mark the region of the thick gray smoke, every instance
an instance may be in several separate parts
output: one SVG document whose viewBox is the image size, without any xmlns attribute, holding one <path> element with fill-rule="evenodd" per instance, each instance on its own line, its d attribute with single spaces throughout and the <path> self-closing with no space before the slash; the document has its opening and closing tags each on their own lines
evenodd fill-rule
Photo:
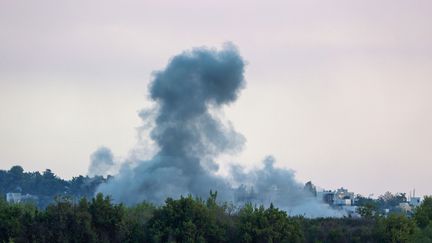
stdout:
<svg viewBox="0 0 432 243">
<path fill-rule="evenodd" d="M 104 176 L 110 173 L 111 168 L 114 166 L 114 157 L 110 149 L 106 147 L 99 147 L 90 157 L 90 165 L 88 171 L 88 175 L 91 176 L 100 175 Z"/>
<path fill-rule="evenodd" d="M 130 204 L 138 203 L 144 200 L 160 204 L 168 197 L 176 198 L 182 195 L 190 194 L 206 198 L 211 190 L 217 190 L 219 199 L 239 203 L 248 201 L 266 204 L 272 202 L 292 213 L 314 216 L 329 216 L 332 212 L 305 192 L 300 184 L 295 182 L 292 171 L 274 168 L 272 158 L 267 159 L 263 169 L 245 173 L 240 167 L 232 167 L 230 179 L 215 175 L 219 165 L 213 160 L 218 155 L 240 150 L 244 142 L 244 137 L 220 121 L 213 111 L 233 102 L 237 99 L 239 91 L 245 86 L 244 73 L 245 63 L 234 46 L 227 45 L 221 50 L 198 48 L 175 56 L 164 70 L 156 72 L 149 87 L 150 97 L 157 105 L 155 109 L 143 113 L 142 117 L 154 117 L 154 125 L 150 132 L 150 137 L 158 147 L 158 152 L 149 160 L 130 159 L 126 161 L 115 178 L 99 188 L 101 192 L 112 195 L 114 200 Z"/>
</svg>

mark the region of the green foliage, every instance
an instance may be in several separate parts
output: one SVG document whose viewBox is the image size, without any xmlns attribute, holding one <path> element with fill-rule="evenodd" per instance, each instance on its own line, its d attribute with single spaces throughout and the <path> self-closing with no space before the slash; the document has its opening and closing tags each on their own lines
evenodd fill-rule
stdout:
<svg viewBox="0 0 432 243">
<path fill-rule="evenodd" d="M 147 222 L 151 219 L 156 208 L 154 205 L 145 202 L 129 207 L 125 208 L 125 222 L 127 233 L 126 231 L 128 242 L 144 242 L 147 237 L 146 232 L 146 226 Z"/>
<path fill-rule="evenodd" d="M 424 228 L 420 229 L 421 228 L 417 228 L 412 238 L 412 242 L 421 243 L 428 243 L 432 242 L 432 224 L 430 224 Z"/>
<path fill-rule="evenodd" d="M 192 196 L 182 197 L 178 200 L 168 198 L 164 206 L 154 211 L 154 216 L 148 223 L 148 240 L 154 242 L 169 242 L 173 241 L 178 242 L 226 242 L 229 237 L 230 218 L 225 215 L 225 208 L 216 203 L 216 193 L 211 193 L 210 197 L 206 202 L 198 198 L 192 198 Z"/>
<path fill-rule="evenodd" d="M 390 242 L 395 243 L 410 242 L 414 235 L 416 229 L 413 220 L 412 220 L 401 214 L 390 214 L 388 217 L 379 219 L 377 231 L 377 235 L 378 235 L 382 242 Z"/>
<path fill-rule="evenodd" d="M 305 242 L 377 242 L 375 233 L 376 223 L 375 218 L 371 219 L 337 218 L 325 218 L 307 219 L 302 217 L 298 217 L 294 220 L 298 221 L 301 226 L 304 236 Z"/>
<path fill-rule="evenodd" d="M 387 194 L 377 201 L 367 198 L 358 197 L 359 207 L 358 211 L 363 217 L 359 219 L 353 218 L 322 218 L 310 219 L 302 217 L 289 217 L 286 212 L 278 209 L 271 204 L 269 208 L 247 204 L 238 209 L 231 203 L 221 203 L 217 201 L 217 192 L 210 191 L 210 196 L 205 200 L 191 196 L 174 199 L 168 198 L 163 206 L 155 206 L 145 202 L 131 206 L 113 203 L 110 197 L 99 194 L 87 200 L 86 194 L 91 192 L 98 180 L 79 176 L 69 182 L 65 181 L 68 186 L 63 188 L 69 192 L 56 197 L 47 207 L 39 208 L 31 204 L 10 204 L 0 198 L 0 242 L 170 242 L 370 242 L 432 242 L 432 197 L 426 197 L 420 206 L 416 208 L 412 218 L 399 214 L 392 214 L 387 217 L 380 216 L 378 212 L 383 203 L 394 205 L 398 202 L 405 200 L 403 194 Z M 0 171 L 0 184 L 13 180 L 20 180 L 19 185 L 25 188 L 26 183 L 35 180 L 52 186 L 48 191 L 56 187 L 55 182 L 59 180 L 49 169 L 42 174 L 36 173 L 25 173 L 21 167 L 16 166 L 7 171 Z M 4 187 L 13 188 L 17 183 Z M 81 199 L 77 201 L 77 195 L 82 195 Z M 30 174 L 34 179 L 27 179 Z"/>
<path fill-rule="evenodd" d="M 396 207 L 398 207 L 400 203 L 408 202 L 407 201 L 406 194 L 404 193 L 399 193 L 393 194 L 389 192 L 386 192 L 386 193 L 378 197 L 378 198 L 377 202 L 376 200 L 377 206 L 380 210 L 382 214 L 386 208 L 390 210 L 390 212 L 396 212 L 400 210 Z"/>
<path fill-rule="evenodd" d="M 34 221 L 37 229 L 34 238 L 42 242 L 95 242 L 96 238 L 91 226 L 91 217 L 88 212 L 86 207 L 82 207 L 81 203 L 77 205 L 71 202 L 70 198 L 64 197 L 58 197 L 54 204 L 49 205 L 46 210 L 38 214 Z"/>
<path fill-rule="evenodd" d="M 413 238 L 413 242 L 432 242 L 432 197 L 430 196 L 426 196 L 421 204 L 415 209 L 413 217 L 419 229 L 417 229 Z"/>
<path fill-rule="evenodd" d="M 303 237 L 299 224 L 289 218 L 285 212 L 275 208 L 272 203 L 269 208 L 265 209 L 263 206 L 257 207 L 252 206 L 252 204 L 247 204 L 239 211 L 239 226 L 240 236 L 239 240 L 242 242 L 301 242 Z"/>
<path fill-rule="evenodd" d="M 3 195 L 9 192 L 20 192 L 23 194 L 27 194 L 36 195 L 38 198 L 38 204 L 39 208 L 45 208 L 48 204 L 53 203 L 53 198 L 57 195 L 67 195 L 76 198 L 86 197 L 90 198 L 93 196 L 98 185 L 108 180 L 100 176 L 92 177 L 94 178 L 80 176 L 68 181 L 61 179 L 54 174 L 50 169 L 46 169 L 42 174 L 38 172 L 25 172 L 21 166 L 14 166 L 8 171 L 0 170 L 0 193 Z"/>
<path fill-rule="evenodd" d="M 417 224 L 420 228 L 424 228 L 432 224 L 432 197 L 430 196 L 426 196 L 423 201 L 415 210 L 414 214 L 414 218 Z"/>
<path fill-rule="evenodd" d="M 362 218 L 371 218 L 375 216 L 377 216 L 377 206 L 375 203 L 371 202 L 367 202 L 361 206 L 358 206 L 357 210 L 357 214 L 358 212 Z"/>
<path fill-rule="evenodd" d="M 0 199 L 0 241 L 3 242 L 7 242 L 14 236 L 19 232 L 20 228 L 19 217 L 21 216 L 21 212 L 18 207 L 9 206 L 4 200 Z"/>
<path fill-rule="evenodd" d="M 377 216 L 359 219 L 347 218 L 327 218 L 309 219 L 301 217 L 288 217 L 286 213 L 276 208 L 272 204 L 268 209 L 262 206 L 256 207 L 251 204 L 247 204 L 238 210 L 234 210 L 227 204 L 217 204 L 217 194 L 212 192 L 207 200 L 190 197 L 182 197 L 177 200 L 167 198 L 165 206 L 157 207 L 147 203 L 142 203 L 128 208 L 120 204 L 113 204 L 110 198 L 99 194 L 90 201 L 83 197 L 78 203 L 68 197 L 57 197 L 54 203 L 48 206 L 45 210 L 39 211 L 34 205 L 26 204 L 9 204 L 4 201 L 0 201 L 0 242 L 431 242 L 432 236 L 432 225 L 430 224 L 423 228 L 416 227 L 416 220 L 408 218 L 402 215 L 392 214 L 386 218 Z M 418 216 L 428 205 L 428 201 L 416 212 Z"/>
<path fill-rule="evenodd" d="M 124 224 L 123 220 L 125 211 L 122 204 L 113 205 L 109 197 L 105 197 L 100 193 L 98 193 L 95 198 L 94 197 L 89 205 L 88 210 L 92 218 L 92 226 L 96 233 L 98 238 L 98 242 L 121 242 L 122 237 L 124 237 L 123 232 Z"/>
</svg>

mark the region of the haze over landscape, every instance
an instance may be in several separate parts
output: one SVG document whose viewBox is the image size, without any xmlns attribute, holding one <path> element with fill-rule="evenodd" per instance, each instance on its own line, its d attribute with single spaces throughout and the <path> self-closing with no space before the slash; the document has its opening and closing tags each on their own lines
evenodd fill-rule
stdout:
<svg viewBox="0 0 432 243">
<path fill-rule="evenodd" d="M 120 162 L 137 154 L 150 159 L 155 153 L 155 144 L 139 132 L 142 127 L 142 109 L 154 107 L 148 89 L 154 70 L 163 70 L 173 56 L 195 47 L 221 48 L 228 40 L 235 44 L 246 63 L 244 72 L 246 83 L 235 103 L 230 103 L 216 114 L 229 122 L 245 138 L 243 149 L 237 154 L 215 156 L 222 174 L 228 173 L 229 165 L 238 164 L 248 168 L 264 168 L 262 162 L 269 154 L 275 157 L 275 168 L 294 169 L 298 181 L 311 181 L 324 188 L 346 187 L 357 193 L 379 195 L 386 191 L 407 192 L 415 188 L 418 194 L 432 194 L 431 160 L 432 84 L 432 18 L 430 1 L 329 1 L 283 1 L 257 2 L 191 1 L 185 2 L 157 1 L 130 1 L 119 8 L 115 1 L 0 1 L 0 167 L 5 170 L 18 163 L 30 171 L 50 168 L 58 175 L 65 178 L 88 173 L 90 161 L 98 157 L 98 148 L 105 146 L 113 152 L 105 158 L 118 168 Z"/>
</svg>

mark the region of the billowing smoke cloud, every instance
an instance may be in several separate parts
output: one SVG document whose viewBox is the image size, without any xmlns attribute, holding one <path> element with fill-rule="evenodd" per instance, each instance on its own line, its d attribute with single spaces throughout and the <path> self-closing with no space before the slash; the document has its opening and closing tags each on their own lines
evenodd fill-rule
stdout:
<svg viewBox="0 0 432 243">
<path fill-rule="evenodd" d="M 230 178 L 217 176 L 218 165 L 213 159 L 220 154 L 235 152 L 241 149 L 245 139 L 230 126 L 225 124 L 215 115 L 220 108 L 235 101 L 240 90 L 245 86 L 244 73 L 245 63 L 234 46 L 227 43 L 222 50 L 199 48 L 175 56 L 164 70 L 156 72 L 149 87 L 150 97 L 157 104 L 156 108 L 141 113 L 143 118 L 154 117 L 154 125 L 150 132 L 150 137 L 158 147 L 158 151 L 150 160 L 142 160 L 132 157 L 126 161 L 115 178 L 99 188 L 101 192 L 112 195 L 114 200 L 130 204 L 137 203 L 144 200 L 160 204 L 167 198 L 190 194 L 206 198 L 211 190 L 217 190 L 219 199 L 239 203 L 248 201 L 266 204 L 273 202 L 279 207 L 296 214 L 303 214 L 328 216 L 331 212 L 303 190 L 301 185 L 294 180 L 293 171 L 273 168 L 273 158 L 265 159 L 265 168 L 245 173 L 238 165 L 232 168 Z"/>
<path fill-rule="evenodd" d="M 114 157 L 110 149 L 106 147 L 99 147 L 90 157 L 90 165 L 88 171 L 88 175 L 90 176 L 101 175 L 103 176 L 108 175 L 114 165 Z"/>
<path fill-rule="evenodd" d="M 343 216 L 342 212 L 329 209 L 329 206 L 318 201 L 310 191 L 304 189 L 304 186 L 295 180 L 293 171 L 284 169 L 274 168 L 275 159 L 270 156 L 263 161 L 264 168 L 257 170 L 246 172 L 240 167 L 232 167 L 232 178 L 241 186 L 235 189 L 235 201 L 241 203 L 252 202 L 252 203 L 268 205 L 272 203 L 285 210 L 291 215 L 303 215 L 311 217 L 336 217 Z"/>
</svg>

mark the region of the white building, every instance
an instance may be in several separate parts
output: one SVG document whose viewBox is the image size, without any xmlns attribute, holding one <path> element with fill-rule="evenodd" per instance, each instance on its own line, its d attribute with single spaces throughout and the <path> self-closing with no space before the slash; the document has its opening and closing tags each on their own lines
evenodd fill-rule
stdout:
<svg viewBox="0 0 432 243">
<path fill-rule="evenodd" d="M 37 200 L 37 197 L 29 194 L 26 194 L 24 195 L 20 193 L 7 193 L 6 196 L 6 201 L 9 203 L 19 203 L 27 201 Z"/>
<path fill-rule="evenodd" d="M 339 207 L 346 206 L 350 206 L 354 204 L 354 193 L 347 190 L 348 189 L 341 188 L 334 191 L 329 191 L 331 190 L 325 191 L 318 191 L 317 193 L 317 197 L 325 203 L 326 203 L 332 206 L 341 206 Z"/>
<path fill-rule="evenodd" d="M 6 196 L 6 201 L 10 203 L 17 203 L 21 202 L 21 193 L 7 193 Z"/>
<path fill-rule="evenodd" d="M 347 189 L 341 188 L 339 189 L 337 189 L 334 196 L 334 205 L 341 206 L 349 206 L 354 204 L 354 194 L 353 192 L 349 192 Z"/>
<path fill-rule="evenodd" d="M 419 197 L 411 197 L 409 201 L 409 205 L 413 207 L 418 207 L 416 206 L 420 205 L 421 201 L 421 198 Z"/>
<path fill-rule="evenodd" d="M 334 201 L 335 192 L 333 191 L 327 190 L 329 191 L 318 191 L 317 193 L 317 197 L 325 203 L 331 205 L 333 205 Z"/>
<path fill-rule="evenodd" d="M 399 202 L 398 208 L 404 213 L 412 212 L 412 207 L 408 204 L 410 203 L 404 202 L 400 203 Z"/>
</svg>

